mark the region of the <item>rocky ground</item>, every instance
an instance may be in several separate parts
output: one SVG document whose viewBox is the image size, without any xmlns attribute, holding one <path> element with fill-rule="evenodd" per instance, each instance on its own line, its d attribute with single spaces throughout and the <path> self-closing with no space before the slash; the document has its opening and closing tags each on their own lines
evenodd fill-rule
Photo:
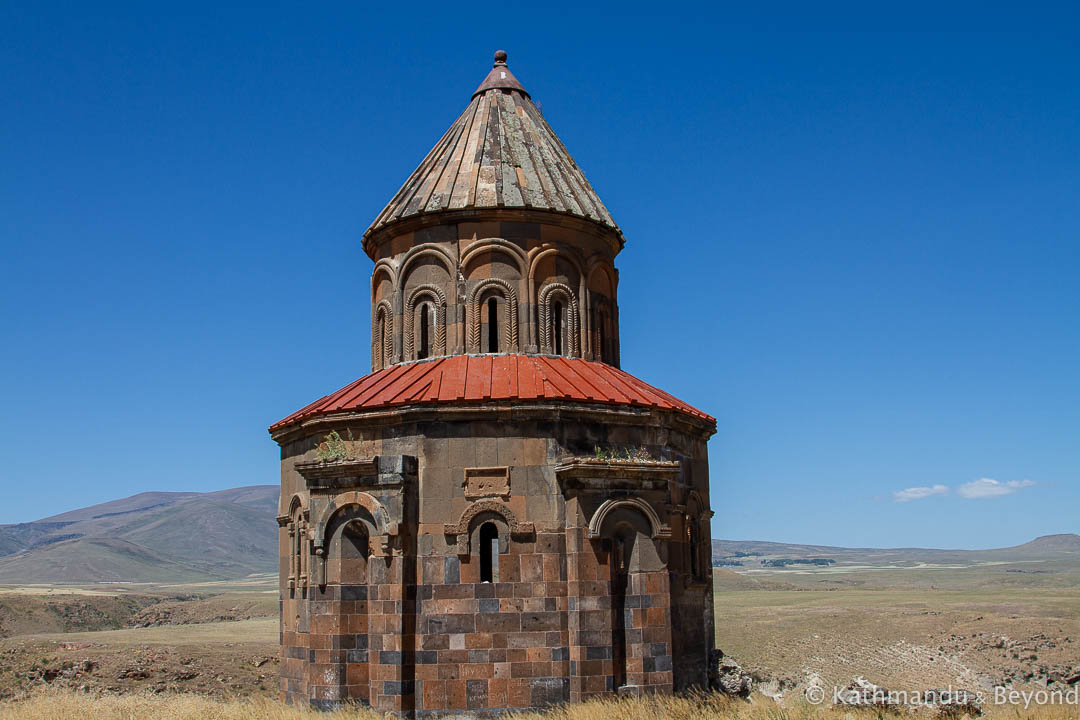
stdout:
<svg viewBox="0 0 1080 720">
<path fill-rule="evenodd" d="M 176 691 L 207 693 L 219 696 L 277 695 L 278 652 L 277 591 L 261 587 L 253 589 L 197 592 L 170 592 L 157 588 L 148 591 L 66 588 L 20 588 L 0 592 L 0 698 L 20 697 L 39 688 L 50 687 L 89 691 L 124 692 L 139 690 L 155 692 Z"/>
<path fill-rule="evenodd" d="M 910 694 L 954 690 L 985 698 L 994 698 L 996 688 L 1049 689 L 1063 692 L 1080 684 L 1080 587 L 1060 582 L 1052 586 L 1010 586 L 985 583 L 975 587 L 945 589 L 934 585 L 857 586 L 834 583 L 823 589 L 814 581 L 788 574 L 775 582 L 717 575 L 716 616 L 718 644 L 741 664 L 740 671 L 753 680 L 754 690 L 782 702 L 806 695 L 808 688 L 822 688 L 831 701 L 835 691 L 859 692 L 871 686 Z"/>
</svg>

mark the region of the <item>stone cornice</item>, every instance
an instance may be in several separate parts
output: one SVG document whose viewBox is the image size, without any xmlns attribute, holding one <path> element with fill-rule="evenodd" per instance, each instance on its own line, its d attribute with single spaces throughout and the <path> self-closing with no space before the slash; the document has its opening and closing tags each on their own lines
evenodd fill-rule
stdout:
<svg viewBox="0 0 1080 720">
<path fill-rule="evenodd" d="M 499 208 L 495 207 L 448 210 L 422 213 L 395 220 L 373 231 L 366 233 L 363 239 L 363 250 L 374 260 L 378 260 L 377 247 L 399 235 L 428 227 L 460 223 L 508 220 L 572 228 L 595 236 L 604 240 L 616 254 L 626 246 L 621 230 L 614 230 L 594 220 L 576 215 L 549 210 L 534 210 L 523 208 Z"/>
<path fill-rule="evenodd" d="M 270 431 L 271 437 L 281 445 L 319 430 L 330 427 L 340 427 L 353 423 L 370 423 L 374 425 L 395 425 L 410 422 L 430 422 L 484 420 L 510 421 L 525 420 L 567 420 L 590 421 L 626 425 L 653 424 L 659 417 L 668 420 L 671 427 L 709 439 L 716 431 L 715 423 L 705 421 L 674 410 L 594 403 L 568 402 L 532 402 L 519 400 L 460 404 L 447 403 L 410 405 L 370 411 L 348 411 L 316 416 Z"/>
<path fill-rule="evenodd" d="M 679 473 L 682 465 L 677 461 L 647 460 L 625 460 L 576 457 L 567 459 L 556 465 L 554 469 L 557 478 L 565 489 L 589 490 L 599 492 L 614 490 L 664 489 Z"/>
</svg>

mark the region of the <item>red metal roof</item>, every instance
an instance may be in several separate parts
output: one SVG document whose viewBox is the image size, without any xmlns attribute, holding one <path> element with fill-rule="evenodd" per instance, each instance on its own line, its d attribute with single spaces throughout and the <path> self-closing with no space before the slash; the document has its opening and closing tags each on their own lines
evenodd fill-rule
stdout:
<svg viewBox="0 0 1080 720">
<path fill-rule="evenodd" d="M 618 369 L 602 363 L 559 357 L 513 355 L 457 355 L 426 361 L 396 365 L 365 376 L 341 389 L 314 402 L 271 426 L 272 431 L 315 416 L 344 412 L 381 409 L 399 406 L 496 401 L 558 400 L 598 404 L 640 406 L 675 411 L 712 423 L 714 418 L 684 402 Z"/>
</svg>

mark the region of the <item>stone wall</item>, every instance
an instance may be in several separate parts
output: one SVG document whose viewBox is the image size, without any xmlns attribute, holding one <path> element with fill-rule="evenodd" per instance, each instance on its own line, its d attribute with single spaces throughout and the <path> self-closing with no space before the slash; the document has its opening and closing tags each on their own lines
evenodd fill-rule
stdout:
<svg viewBox="0 0 1080 720">
<path fill-rule="evenodd" d="M 619 343 L 617 294 L 618 276 L 613 263 L 622 243 L 614 232 L 602 230 L 593 223 L 563 218 L 563 225 L 532 220 L 526 212 L 503 211 L 509 219 L 501 221 L 447 223 L 409 230 L 407 226 L 377 244 L 373 258 L 377 261 L 371 278 L 372 322 L 372 371 L 426 357 L 467 353 L 526 352 L 573 356 L 619 366 Z"/>
<path fill-rule="evenodd" d="M 330 707 L 347 698 L 365 702 L 378 709 L 419 716 L 463 709 L 480 714 L 582 700 L 601 694 L 663 692 L 707 684 L 706 661 L 713 644 L 711 574 L 694 571 L 686 520 L 693 514 L 704 531 L 696 543 L 708 545 L 708 482 L 705 443 L 713 429 L 672 412 L 566 405 L 420 409 L 327 420 L 278 434 L 282 449 L 281 547 L 282 551 L 282 694 L 290 702 Z M 318 463 L 317 444 L 333 429 L 346 438 L 351 458 Z M 483 577 L 484 527 L 496 533 L 489 579 Z M 618 459 L 636 450 L 637 460 Z"/>
</svg>

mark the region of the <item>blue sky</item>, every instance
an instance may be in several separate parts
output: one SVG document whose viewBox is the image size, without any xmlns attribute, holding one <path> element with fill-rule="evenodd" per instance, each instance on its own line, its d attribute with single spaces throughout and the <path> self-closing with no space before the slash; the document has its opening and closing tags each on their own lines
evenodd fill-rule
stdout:
<svg viewBox="0 0 1080 720">
<path fill-rule="evenodd" d="M 718 432 L 710 444 L 715 537 L 855 545 L 987 547 L 1021 543 L 1039 534 L 1077 531 L 1080 490 L 1080 57 L 1072 12 L 1048 6 L 913 6 L 868 14 L 856 5 L 768 6 L 768 14 L 717 4 L 680 6 L 678 18 L 628 6 L 499 6 L 498 12 L 422 3 L 404 11 L 347 4 L 218 7 L 201 4 L 18 6 L 0 4 L 0 236 L 4 257 L 0 301 L 0 444 L 4 493 L 0 522 L 24 521 L 145 490 L 205 490 L 278 481 L 277 450 L 264 428 L 297 408 L 367 372 L 369 260 L 359 246 L 364 228 L 467 103 L 500 47 L 625 231 L 628 245 L 619 258 L 623 368 L 718 416 Z"/>
</svg>

